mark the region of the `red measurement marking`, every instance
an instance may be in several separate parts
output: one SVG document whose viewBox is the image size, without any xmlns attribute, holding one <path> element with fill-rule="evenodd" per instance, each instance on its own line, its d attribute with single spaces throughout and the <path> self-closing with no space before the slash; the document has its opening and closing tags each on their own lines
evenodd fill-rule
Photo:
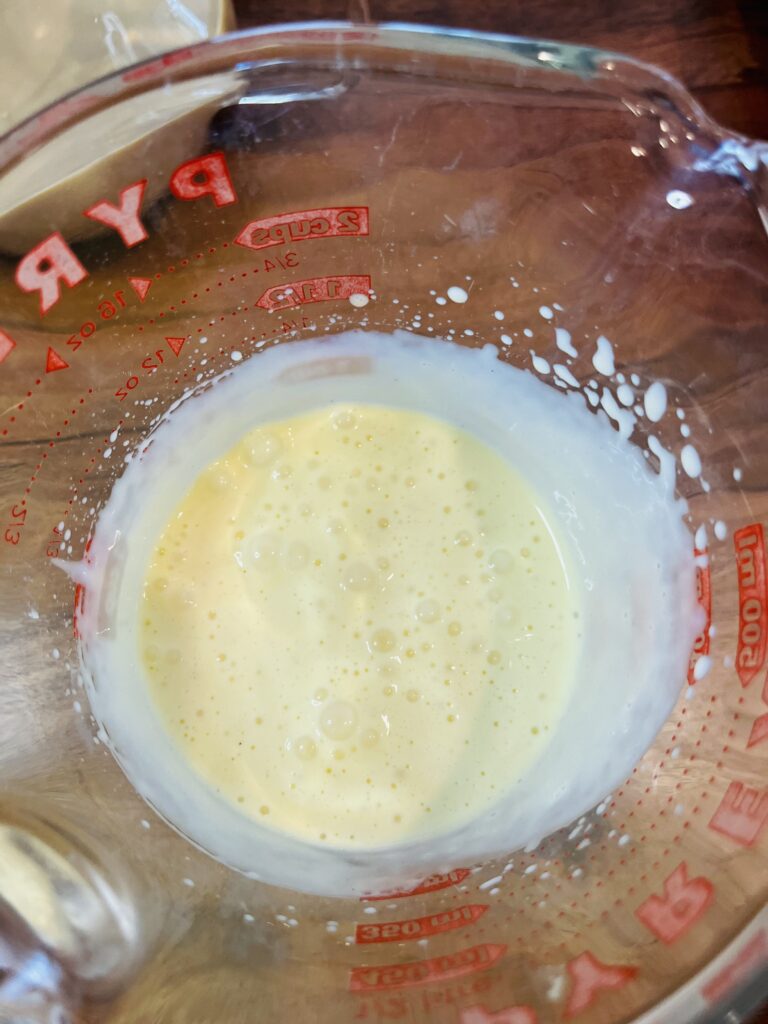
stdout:
<svg viewBox="0 0 768 1024">
<path fill-rule="evenodd" d="M 649 930 L 665 943 L 671 944 L 684 935 L 702 915 L 710 905 L 714 897 L 714 886 L 705 876 L 688 879 L 686 862 L 682 862 L 664 881 L 664 897 L 652 895 L 634 911 L 637 917 Z"/>
<path fill-rule="evenodd" d="M 710 648 L 711 607 L 711 572 L 709 564 L 703 567 L 697 566 L 696 573 L 697 600 L 705 613 L 705 621 L 702 629 L 694 641 L 693 648 L 689 661 L 687 679 L 688 685 L 692 685 L 696 682 L 695 677 L 695 666 L 699 656 L 708 655 Z M 696 549 L 693 553 L 695 557 L 707 556 L 707 551 L 700 551 Z"/>
<path fill-rule="evenodd" d="M 736 667 L 742 686 L 746 687 L 764 666 L 766 658 L 766 638 L 768 634 L 768 591 L 766 585 L 766 558 L 763 528 L 761 524 L 751 524 L 735 532 L 733 537 L 736 558 L 739 590 L 739 628 L 736 659 Z"/>
<path fill-rule="evenodd" d="M 47 541 L 46 554 L 48 558 L 57 557 L 61 554 L 62 549 L 61 545 L 63 540 L 63 535 L 65 531 L 59 529 L 58 525 L 53 527 L 51 531 L 53 536 Z"/>
<path fill-rule="evenodd" d="M 125 400 L 130 392 L 139 385 L 141 377 L 155 373 L 165 362 L 168 350 L 177 358 L 186 339 L 176 338 L 164 338 L 168 349 L 160 348 L 145 356 L 136 372 L 127 378 L 122 386 L 117 389 L 113 395 L 121 401 Z"/>
<path fill-rule="evenodd" d="M 419 895 L 436 891 L 452 886 L 457 885 L 469 876 L 471 869 L 459 868 L 443 874 L 437 874 L 427 877 L 410 890 L 395 891 L 387 894 L 375 895 L 370 895 L 360 898 L 364 901 L 377 901 L 394 899 Z"/>
<path fill-rule="evenodd" d="M 132 277 L 127 280 L 133 289 L 142 303 L 152 285 L 152 281 L 150 279 L 138 277 Z"/>
<path fill-rule="evenodd" d="M 603 989 L 618 990 L 622 988 L 637 975 L 637 968 L 611 965 L 605 965 L 594 957 L 592 953 L 586 951 L 570 961 L 566 966 L 572 982 L 571 989 L 566 1003 L 565 1012 L 566 1019 L 570 1019 L 587 1009 Z"/>
<path fill-rule="evenodd" d="M 356 943 L 361 944 L 383 943 L 423 938 L 453 930 L 476 922 L 488 910 L 488 905 L 468 905 L 448 911 L 413 919 L 383 923 L 369 923 L 359 924 L 356 929 Z"/>
<path fill-rule="evenodd" d="M 8 514 L 8 522 L 4 534 L 4 538 L 5 542 L 15 546 L 21 541 L 28 510 L 24 501 L 12 506 Z"/>
<path fill-rule="evenodd" d="M 187 338 L 166 337 L 165 340 L 174 354 L 178 356 Z"/>
<path fill-rule="evenodd" d="M 738 782 L 732 782 L 709 823 L 710 828 L 732 839 L 740 845 L 749 846 L 754 844 L 768 819 L 768 790 L 759 791 L 748 787 Z"/>
<path fill-rule="evenodd" d="M 178 50 L 142 64 L 125 72 L 122 76 L 122 80 L 127 83 L 135 82 L 153 76 L 156 72 L 186 61 L 194 54 L 194 50 L 188 47 L 182 50 Z"/>
<path fill-rule="evenodd" d="M 764 741 L 768 736 L 768 713 L 759 716 L 754 722 L 747 743 L 747 749 L 754 747 Z M 763 698 L 764 702 L 768 702 L 766 691 L 768 691 L 768 676 L 764 688 Z"/>
<path fill-rule="evenodd" d="M 320 277 L 273 286 L 265 291 L 256 302 L 256 306 L 269 310 L 279 310 L 310 303 L 347 298 L 355 294 L 368 294 L 371 288 L 371 277 L 366 275 L 343 275 L 332 277 Z"/>
<path fill-rule="evenodd" d="M 86 593 L 84 585 L 80 584 L 76 584 L 74 596 L 73 629 L 74 638 L 78 639 L 80 635 L 78 625 L 79 617 L 84 613 Z"/>
<path fill-rule="evenodd" d="M 335 237 L 369 235 L 369 212 L 367 207 L 337 207 L 307 210 L 279 215 L 249 222 L 235 238 L 236 243 L 250 249 L 259 250 L 296 241 Z"/>
<path fill-rule="evenodd" d="M 512 1006 L 491 1013 L 482 1006 L 478 1005 L 463 1009 L 460 1013 L 460 1024 L 537 1024 L 538 1017 L 532 1007 L 526 1006 Z"/>
<path fill-rule="evenodd" d="M 6 332 L 0 329 L 0 364 L 4 361 L 15 347 L 16 343 Z"/>
<path fill-rule="evenodd" d="M 365 993 L 385 990 L 389 991 L 449 980 L 492 967 L 505 953 L 507 945 L 486 943 L 464 950 L 426 960 L 380 967 L 360 967 L 350 970 L 349 991 Z"/>
<path fill-rule="evenodd" d="M 740 986 L 751 974 L 764 967 L 768 959 L 768 937 L 762 928 L 758 933 L 751 938 L 734 956 L 730 962 L 702 988 L 702 995 L 709 1003 L 717 1003 L 727 994 Z"/>
<path fill-rule="evenodd" d="M 45 369 L 45 373 L 50 373 L 69 368 L 69 365 L 53 348 L 49 347 L 47 353 Z"/>
<path fill-rule="evenodd" d="M 438 985 L 426 986 L 415 992 L 407 989 L 396 992 L 356 993 L 354 1020 L 381 1020 L 424 1019 L 433 1014 L 441 1021 L 452 1020 L 459 1007 L 474 1003 L 487 994 L 499 979 L 492 974 L 478 973 Z"/>
</svg>

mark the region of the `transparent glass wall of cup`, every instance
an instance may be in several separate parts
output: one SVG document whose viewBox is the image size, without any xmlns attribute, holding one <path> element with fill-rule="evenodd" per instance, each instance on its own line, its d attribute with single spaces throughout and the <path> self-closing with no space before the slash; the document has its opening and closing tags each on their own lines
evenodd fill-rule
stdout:
<svg viewBox="0 0 768 1024">
<path fill-rule="evenodd" d="M 723 1010 L 767 967 L 768 845 L 765 525 L 768 520 L 768 248 L 765 235 L 766 148 L 713 126 L 676 82 L 625 58 L 575 47 L 426 29 L 322 25 L 272 29 L 219 40 L 101 81 L 25 124 L 0 145 L 5 176 L 20 173 L 50 145 L 85 144 L 91 117 L 116 126 L 137 95 L 146 113 L 179 94 L 181 115 L 150 124 L 141 144 L 145 166 L 136 174 L 135 150 L 122 178 L 119 145 L 84 168 L 74 189 L 58 186 L 56 160 L 48 161 L 44 212 L 27 207 L 42 246 L 25 253 L 3 241 L 0 317 L 3 668 L 0 714 L 5 851 L 2 876 L 4 1003 L 43 1020 L 52 1006 L 87 1021 L 457 1021 L 461 1024 L 692 1019 Z M 73 585 L 50 560 L 81 557 L 96 513 L 149 423 L 186 390 L 276 345 L 350 327 L 407 328 L 417 327 L 474 346 L 498 342 L 502 359 L 530 369 L 532 352 L 563 363 L 554 327 L 566 327 L 578 351 L 571 369 L 588 379 L 597 334 L 613 340 L 617 372 L 666 383 L 672 409 L 661 422 L 637 429 L 680 451 L 680 409 L 695 435 L 704 477 L 678 476 L 695 523 L 724 522 L 728 534 L 708 528 L 699 586 L 713 626 L 698 639 L 678 707 L 628 781 L 599 808 L 535 849 L 428 879 L 411 893 L 370 901 L 325 898 L 267 887 L 212 860 L 167 825 L 137 796 L 99 736 L 77 681 Z M 74 200 L 99 231 L 69 246 L 51 209 L 70 224 Z M 144 204 L 142 181 L 164 175 L 162 198 Z M 465 305 L 438 302 L 452 283 L 471 291 Z M 700 658 L 711 658 L 711 671 L 695 679 Z M 362 310 L 348 296 L 370 292 Z M 157 157 L 172 147 L 176 164 Z"/>
</svg>

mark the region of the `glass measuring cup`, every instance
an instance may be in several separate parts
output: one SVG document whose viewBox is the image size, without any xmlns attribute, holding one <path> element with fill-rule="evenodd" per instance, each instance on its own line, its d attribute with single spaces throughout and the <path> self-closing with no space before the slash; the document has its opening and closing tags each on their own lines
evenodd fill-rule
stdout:
<svg viewBox="0 0 768 1024">
<path fill-rule="evenodd" d="M 765 964 L 766 678 L 766 347 L 765 147 L 719 130 L 674 82 L 625 58 L 576 47 L 414 28 L 322 25 L 246 33 L 164 58 L 95 84 L 19 128 L 1 144 L 6 182 L 52 145 L 82 144 L 91 132 L 179 98 L 178 117 L 149 119 L 142 171 L 113 159 L 84 165 L 74 198 L 97 233 L 83 242 L 65 233 L 74 193 L 57 187 L 57 163 L 42 163 L 48 201 L 35 247 L 3 258 L 0 351 L 4 499 L 2 601 L 6 653 L 3 686 L 4 872 L 6 1002 L 31 1016 L 58 1011 L 92 1020 L 456 1020 L 462 1024 L 693 1019 L 735 997 Z M 659 420 L 639 419 L 634 438 L 642 446 L 651 433 L 693 471 L 678 471 L 677 489 L 688 500 L 698 548 L 700 601 L 708 614 L 674 713 L 629 779 L 594 809 L 532 849 L 480 864 L 460 860 L 385 898 L 340 899 L 278 889 L 224 867 L 175 832 L 135 794 L 90 718 L 78 677 L 73 613 L 87 598 L 50 561 L 83 556 L 92 524 L 129 452 L 177 397 L 272 346 L 360 326 L 425 331 L 470 345 L 497 344 L 503 359 L 529 370 L 532 353 L 610 391 L 664 381 L 669 409 Z M 590 361 L 599 334 L 612 341 L 617 366 L 602 376 Z M 469 291 L 466 304 L 446 298 L 449 284 Z"/>
</svg>

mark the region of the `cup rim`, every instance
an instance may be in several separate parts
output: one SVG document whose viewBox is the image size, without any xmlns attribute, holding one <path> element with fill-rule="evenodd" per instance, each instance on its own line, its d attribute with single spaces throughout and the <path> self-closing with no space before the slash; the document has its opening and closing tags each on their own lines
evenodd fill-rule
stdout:
<svg viewBox="0 0 768 1024">
<path fill-rule="evenodd" d="M 310 53 L 313 46 L 336 45 L 338 68 L 344 68 L 340 52 L 362 44 L 374 51 L 395 50 L 408 55 L 412 67 L 415 53 L 430 57 L 461 57 L 519 67 L 546 67 L 584 80 L 604 82 L 608 90 L 618 92 L 624 83 L 626 90 L 664 101 L 697 129 L 719 143 L 727 139 L 737 144 L 752 144 L 767 150 L 763 159 L 768 163 L 768 146 L 725 128 L 708 115 L 678 78 L 656 66 L 619 52 L 593 47 L 522 36 L 424 24 L 397 22 L 361 24 L 336 19 L 270 24 L 232 32 L 158 55 L 111 73 L 69 93 L 25 119 L 0 138 L 0 174 L 5 172 L 28 152 L 49 141 L 59 133 L 123 99 L 156 88 L 233 67 L 235 71 L 248 68 L 248 53 L 259 45 L 303 44 Z"/>
</svg>

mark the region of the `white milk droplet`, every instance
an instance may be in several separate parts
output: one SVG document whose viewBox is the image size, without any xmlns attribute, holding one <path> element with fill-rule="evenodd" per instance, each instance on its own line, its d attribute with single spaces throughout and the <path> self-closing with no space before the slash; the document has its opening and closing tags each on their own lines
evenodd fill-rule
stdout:
<svg viewBox="0 0 768 1024">
<path fill-rule="evenodd" d="M 679 210 L 685 209 L 694 204 L 694 200 L 691 195 L 681 190 L 672 190 L 667 193 L 666 198 L 667 203 L 673 208 Z"/>
<path fill-rule="evenodd" d="M 237 350 L 231 351 L 230 357 L 233 362 L 237 362 L 241 361 L 243 357 L 241 352 Z"/>
<path fill-rule="evenodd" d="M 665 386 L 660 381 L 654 381 L 647 389 L 644 396 L 643 402 L 646 415 L 651 422 L 659 422 L 665 414 L 667 406 L 667 394 Z"/>
<path fill-rule="evenodd" d="M 733 478 L 736 482 L 740 482 L 742 478 L 742 470 L 736 466 L 733 470 Z"/>
<path fill-rule="evenodd" d="M 714 525 L 714 532 L 717 539 L 721 541 L 725 540 L 728 532 L 726 524 L 721 520 L 717 520 Z"/>
<path fill-rule="evenodd" d="M 565 977 L 561 974 L 554 978 L 549 985 L 546 994 L 546 998 L 552 1002 L 558 1002 L 562 997 L 565 987 Z"/>
<path fill-rule="evenodd" d="M 500 321 L 504 320 L 504 313 L 500 310 L 495 310 L 493 316 L 494 314 L 495 319 Z"/>
<path fill-rule="evenodd" d="M 687 475 L 692 478 L 697 477 L 701 474 L 702 469 L 701 460 L 696 448 L 693 445 L 687 444 L 683 446 L 680 455 L 681 463 L 684 470 Z"/>
<path fill-rule="evenodd" d="M 659 459 L 659 476 L 664 483 L 669 493 L 674 492 L 675 482 L 675 459 L 671 452 L 664 448 L 659 440 L 653 435 L 648 436 L 648 447 L 653 454 Z"/>
<path fill-rule="evenodd" d="M 447 296 L 452 302 L 460 304 L 466 303 L 469 297 L 467 292 L 464 288 L 454 285 L 447 288 Z"/>
<path fill-rule="evenodd" d="M 608 339 L 601 335 L 597 339 L 596 343 L 597 347 L 595 352 L 592 357 L 592 361 L 593 365 L 598 372 L 606 376 L 612 375 L 615 370 L 613 347 L 611 343 Z"/>
<path fill-rule="evenodd" d="M 712 661 L 711 657 L 705 655 L 701 655 L 696 662 L 694 669 L 694 680 L 699 681 L 705 677 L 711 669 Z"/>
<path fill-rule="evenodd" d="M 554 314 L 552 309 L 546 305 L 542 305 L 539 309 L 539 313 L 542 318 L 549 320 L 553 319 Z"/>
<path fill-rule="evenodd" d="M 620 403 L 626 407 L 631 407 L 634 402 L 634 392 L 630 385 L 623 383 L 617 388 L 617 396 Z"/>
<path fill-rule="evenodd" d="M 702 524 L 696 529 L 694 541 L 697 551 L 706 551 L 708 544 L 706 525 Z"/>
<path fill-rule="evenodd" d="M 479 890 L 484 891 L 491 889 L 498 885 L 503 879 L 503 875 L 498 875 L 482 883 L 478 886 Z"/>
<path fill-rule="evenodd" d="M 364 308 L 368 303 L 370 298 L 366 295 L 361 293 L 355 293 L 349 296 L 349 303 L 356 308 Z"/>
<path fill-rule="evenodd" d="M 570 331 L 558 326 L 555 330 L 555 339 L 557 347 L 562 351 L 575 358 L 579 355 L 572 343 Z"/>
<path fill-rule="evenodd" d="M 607 414 L 618 425 L 620 437 L 627 438 L 631 435 L 636 419 L 633 413 L 628 410 L 620 408 L 613 395 L 608 389 L 604 388 L 601 396 L 600 403 Z"/>
<path fill-rule="evenodd" d="M 545 375 L 550 372 L 550 363 L 543 357 L 538 355 L 532 350 L 530 351 L 533 367 L 539 373 Z"/>
<path fill-rule="evenodd" d="M 568 384 L 574 387 L 579 387 L 579 381 L 570 370 L 568 367 L 563 364 L 554 364 L 553 368 L 556 376 Z"/>
</svg>

